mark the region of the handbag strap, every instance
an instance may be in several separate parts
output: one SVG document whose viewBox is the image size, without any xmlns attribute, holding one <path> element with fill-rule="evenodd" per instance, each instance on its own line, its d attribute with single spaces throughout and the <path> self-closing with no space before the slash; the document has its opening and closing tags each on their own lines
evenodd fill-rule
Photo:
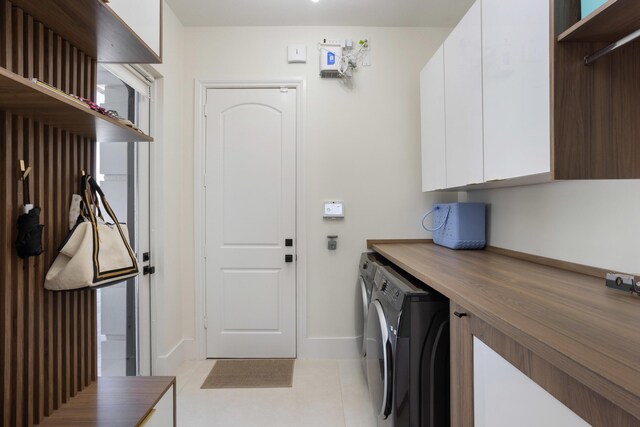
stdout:
<svg viewBox="0 0 640 427">
<path fill-rule="evenodd" d="M 86 219 L 90 219 L 92 217 L 98 217 L 105 221 L 100 206 L 101 202 L 108 214 L 108 215 L 116 225 L 119 223 L 118 219 L 108 203 L 105 195 L 93 177 L 88 175 L 82 177 L 81 182 L 81 192 L 84 205 L 82 210 Z M 95 212 L 90 210 L 92 206 L 95 210 Z"/>
<path fill-rule="evenodd" d="M 94 199 L 97 207 L 100 199 L 109 217 L 113 220 L 114 224 L 123 240 L 132 259 L 135 263 L 135 255 L 127 240 L 120 224 L 116 216 L 108 202 L 105 195 L 93 177 L 89 175 L 83 177 L 82 183 L 83 199 L 85 204 L 89 206 L 90 198 L 90 193 L 99 196 Z M 99 230 L 96 217 L 92 210 L 89 208 L 88 211 L 89 221 L 93 224 L 95 232 L 98 233 Z M 102 215 L 98 206 L 99 217 L 103 219 Z"/>
<path fill-rule="evenodd" d="M 438 227 L 434 228 L 430 228 L 426 226 L 424 222 L 425 222 L 426 218 L 430 215 L 436 210 L 442 209 L 438 205 L 433 208 L 425 213 L 422 219 L 422 225 L 425 230 L 432 232 L 434 232 L 440 229 L 445 226 L 446 223 L 450 212 L 451 207 L 447 205 L 447 212 L 443 221 Z"/>
</svg>

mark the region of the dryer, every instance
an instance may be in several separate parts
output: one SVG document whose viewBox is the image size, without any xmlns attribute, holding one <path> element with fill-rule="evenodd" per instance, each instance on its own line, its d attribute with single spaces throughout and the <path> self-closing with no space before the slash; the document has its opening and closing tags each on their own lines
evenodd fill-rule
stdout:
<svg viewBox="0 0 640 427">
<path fill-rule="evenodd" d="M 378 268 L 386 263 L 383 257 L 375 253 L 369 252 L 361 253 L 359 264 L 359 271 L 357 287 L 360 295 L 362 306 L 362 310 L 363 326 L 361 355 L 363 359 L 363 367 L 365 366 L 364 359 L 366 354 L 365 341 L 364 337 L 365 337 L 367 325 L 367 317 L 374 284 L 373 284 L 375 275 Z"/>
<path fill-rule="evenodd" d="M 366 350 L 366 365 L 369 391 L 379 427 L 446 427 L 450 425 L 449 400 L 449 303 L 447 298 L 408 275 L 388 267 L 379 267 L 376 272 L 367 321 Z"/>
</svg>

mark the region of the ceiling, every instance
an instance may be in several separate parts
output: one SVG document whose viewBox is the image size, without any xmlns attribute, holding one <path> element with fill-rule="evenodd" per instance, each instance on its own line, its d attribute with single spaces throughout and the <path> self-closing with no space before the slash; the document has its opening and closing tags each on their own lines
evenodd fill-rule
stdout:
<svg viewBox="0 0 640 427">
<path fill-rule="evenodd" d="M 185 26 L 359 26 L 450 27 L 455 25 L 475 0 L 321 0 L 317 3 L 307 0 L 168 0 L 169 5 Z"/>
</svg>

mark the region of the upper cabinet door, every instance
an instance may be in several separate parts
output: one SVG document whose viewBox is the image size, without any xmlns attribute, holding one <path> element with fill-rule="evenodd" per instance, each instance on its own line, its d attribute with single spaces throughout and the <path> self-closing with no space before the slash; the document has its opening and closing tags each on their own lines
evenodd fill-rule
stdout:
<svg viewBox="0 0 640 427">
<path fill-rule="evenodd" d="M 161 21 L 162 17 L 161 6 L 162 0 L 109 0 L 108 4 L 113 10 L 158 56 L 161 56 L 161 49 L 162 39 L 161 32 L 162 26 Z"/>
<path fill-rule="evenodd" d="M 550 27 L 549 3 L 543 1 L 505 0 L 482 0 L 482 32 L 484 123 L 485 179 L 489 181 L 550 172 L 550 45 L 549 41 Z"/>
<path fill-rule="evenodd" d="M 478 0 L 471 8 L 452 32 L 444 43 L 445 77 L 446 151 L 447 187 L 451 188 L 470 184 L 483 182 L 483 138 L 482 103 L 481 2 Z"/>
<path fill-rule="evenodd" d="M 422 71 L 420 75 L 421 105 L 422 159 L 422 191 L 431 191 L 446 188 L 446 151 L 445 128 L 445 86 L 444 63 L 444 47 L 441 46 Z"/>
</svg>

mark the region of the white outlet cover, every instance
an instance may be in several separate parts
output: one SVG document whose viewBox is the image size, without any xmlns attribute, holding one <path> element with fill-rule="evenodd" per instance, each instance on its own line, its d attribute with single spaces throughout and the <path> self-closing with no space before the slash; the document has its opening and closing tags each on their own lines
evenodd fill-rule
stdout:
<svg viewBox="0 0 640 427">
<path fill-rule="evenodd" d="M 288 63 L 306 63 L 307 59 L 306 50 L 306 45 L 302 44 L 293 44 L 288 46 Z"/>
</svg>

